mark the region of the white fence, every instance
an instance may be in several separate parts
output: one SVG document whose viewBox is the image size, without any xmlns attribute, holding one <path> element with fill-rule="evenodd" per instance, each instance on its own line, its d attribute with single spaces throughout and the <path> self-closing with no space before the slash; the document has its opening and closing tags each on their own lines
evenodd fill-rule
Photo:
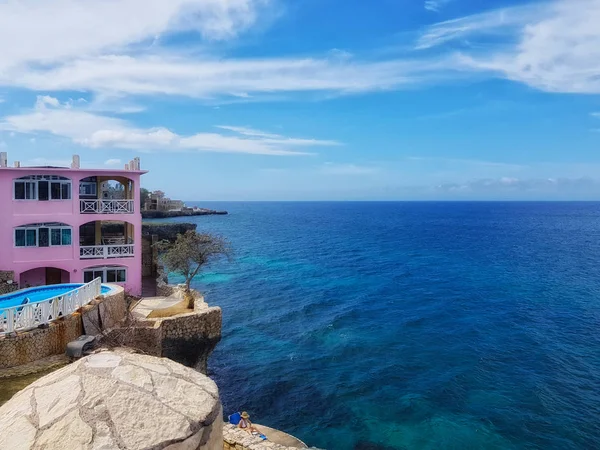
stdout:
<svg viewBox="0 0 600 450">
<path fill-rule="evenodd" d="M 80 213 L 101 214 L 130 214 L 134 213 L 134 200 L 117 200 L 113 199 L 107 200 L 86 200 L 80 199 Z"/>
<path fill-rule="evenodd" d="M 132 257 L 134 256 L 134 244 L 127 244 L 123 245 L 108 245 L 86 246 L 80 246 L 80 259 L 105 259 L 109 258 Z"/>
<path fill-rule="evenodd" d="M 67 316 L 74 312 L 79 308 L 86 305 L 101 294 L 101 278 L 96 278 L 91 282 L 63 294 L 38 302 L 30 303 L 3 309 L 0 309 L 0 334 L 31 329 L 50 322 L 60 317 Z"/>
</svg>

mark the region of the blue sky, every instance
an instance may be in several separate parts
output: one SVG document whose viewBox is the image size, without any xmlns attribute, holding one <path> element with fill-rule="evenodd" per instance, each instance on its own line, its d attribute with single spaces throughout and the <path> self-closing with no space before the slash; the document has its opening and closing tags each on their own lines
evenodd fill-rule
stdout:
<svg viewBox="0 0 600 450">
<path fill-rule="evenodd" d="M 600 0 L 505 1 L 445 0 L 145 0 L 25 0 L 0 2 L 0 147 L 23 164 L 67 164 L 72 154 L 80 154 L 84 167 L 120 167 L 135 156 L 141 156 L 145 186 L 188 200 L 600 199 Z"/>
</svg>

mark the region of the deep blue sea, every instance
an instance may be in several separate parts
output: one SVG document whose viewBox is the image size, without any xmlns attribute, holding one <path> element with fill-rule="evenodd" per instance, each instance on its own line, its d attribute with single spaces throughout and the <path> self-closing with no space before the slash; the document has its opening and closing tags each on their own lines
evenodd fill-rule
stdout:
<svg viewBox="0 0 600 450">
<path fill-rule="evenodd" d="M 226 413 L 247 409 L 255 422 L 285 430 L 318 447 L 332 449 L 600 449 L 600 203 L 205 203 L 201 206 L 226 209 L 230 215 L 192 218 L 200 231 L 220 233 L 232 243 L 235 251 L 234 261 L 215 264 L 195 282 L 209 303 L 223 308 L 223 338 L 209 361 L 210 375 L 217 381 Z"/>
</svg>

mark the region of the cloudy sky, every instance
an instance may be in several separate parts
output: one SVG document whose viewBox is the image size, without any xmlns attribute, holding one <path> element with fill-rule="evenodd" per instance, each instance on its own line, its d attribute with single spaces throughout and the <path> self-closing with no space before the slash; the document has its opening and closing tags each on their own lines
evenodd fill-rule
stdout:
<svg viewBox="0 0 600 450">
<path fill-rule="evenodd" d="M 83 166 L 119 167 L 135 156 L 141 157 L 146 187 L 189 200 L 600 199 L 600 0 L 543 0 L 532 2 L 502 0 L 167 0 L 0 0 L 0 148 L 25 164 L 67 165 L 73 153 L 81 154 Z"/>
</svg>

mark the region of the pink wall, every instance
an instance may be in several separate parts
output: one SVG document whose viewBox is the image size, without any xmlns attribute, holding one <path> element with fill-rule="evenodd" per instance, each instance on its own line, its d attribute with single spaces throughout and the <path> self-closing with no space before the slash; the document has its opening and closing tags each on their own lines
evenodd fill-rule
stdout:
<svg viewBox="0 0 600 450">
<path fill-rule="evenodd" d="M 70 282 L 83 282 L 83 269 L 94 266 L 118 265 L 127 266 L 128 281 L 122 285 L 135 296 L 141 294 L 141 249 L 142 240 L 141 236 L 140 187 L 140 178 L 144 171 L 136 170 L 102 170 L 39 168 L 0 168 L 0 270 L 15 270 L 15 279 L 19 281 L 21 273 L 40 267 L 53 267 L 65 270 L 70 273 Z M 80 260 L 79 255 L 79 226 L 86 222 L 114 220 L 130 222 L 134 227 L 134 257 L 126 258 L 94 259 Z M 133 195 L 135 211 L 133 214 L 79 214 L 79 183 L 81 179 L 91 176 L 105 177 L 110 176 L 125 177 L 133 181 L 134 190 Z M 13 179 L 30 175 L 56 175 L 68 178 L 72 181 L 72 199 L 43 201 L 13 199 Z M 14 246 L 14 228 L 22 225 L 46 222 L 62 222 L 72 227 L 72 246 L 38 248 L 36 247 L 18 248 Z M 43 275 L 45 280 L 45 271 L 41 271 Z"/>
<path fill-rule="evenodd" d="M 20 287 L 24 288 L 29 286 L 30 287 L 40 286 L 45 285 L 46 273 L 45 268 L 36 268 L 20 274 Z"/>
</svg>

